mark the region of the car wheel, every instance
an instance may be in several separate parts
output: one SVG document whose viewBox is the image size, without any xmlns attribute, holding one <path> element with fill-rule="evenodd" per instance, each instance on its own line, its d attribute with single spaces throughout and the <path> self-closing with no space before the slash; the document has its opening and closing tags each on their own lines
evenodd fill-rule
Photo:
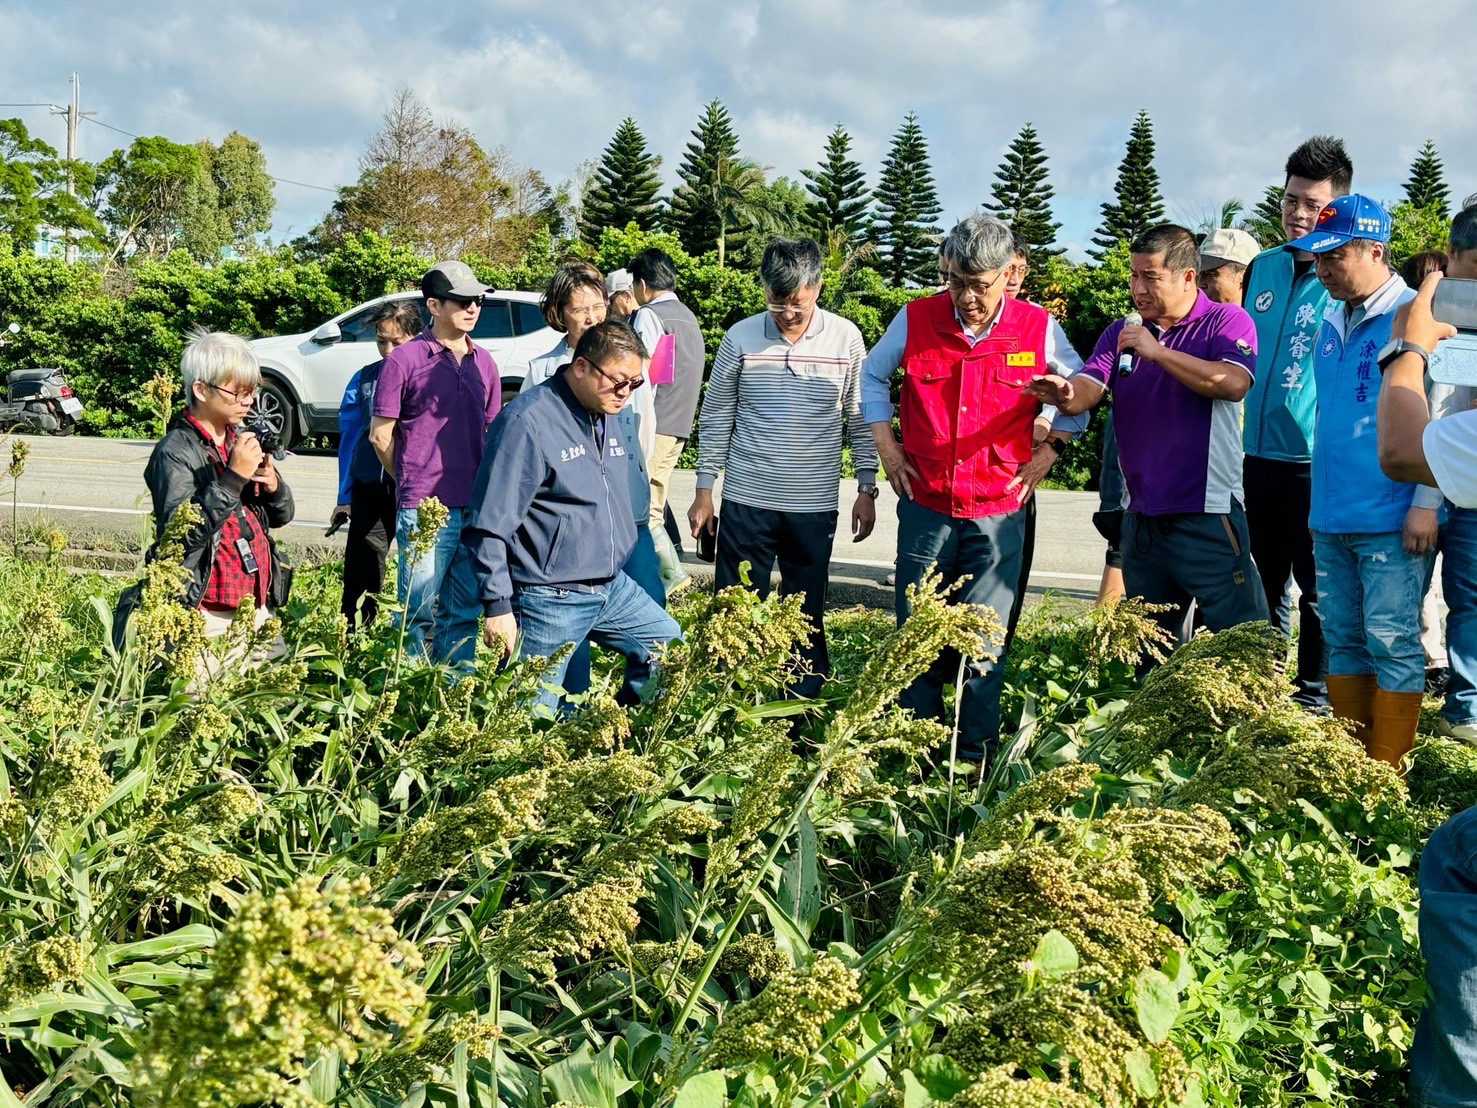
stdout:
<svg viewBox="0 0 1477 1108">
<path fill-rule="evenodd" d="M 291 396 L 282 385 L 272 379 L 264 377 L 259 388 L 254 410 L 255 415 L 265 421 L 272 430 L 277 433 L 284 448 L 291 449 L 299 439 L 296 433 L 295 404 Z"/>
</svg>

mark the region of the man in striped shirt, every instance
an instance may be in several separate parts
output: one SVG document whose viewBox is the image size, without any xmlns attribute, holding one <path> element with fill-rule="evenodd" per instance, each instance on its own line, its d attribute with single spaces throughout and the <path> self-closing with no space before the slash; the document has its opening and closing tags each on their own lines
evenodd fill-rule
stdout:
<svg viewBox="0 0 1477 1108">
<path fill-rule="evenodd" d="M 768 310 L 731 327 L 715 357 L 700 412 L 697 493 L 688 517 L 695 537 L 717 528 L 715 586 L 720 589 L 740 583 L 740 563 L 750 563 L 752 587 L 765 596 L 777 560 L 783 594 L 804 594 L 803 610 L 815 628 L 804 656 L 810 671 L 796 687 L 801 696 L 816 696 L 829 667 L 823 624 L 829 563 L 838 519 L 843 430 L 850 442 L 859 485 L 851 516 L 853 541 L 865 540 L 875 525 L 877 454 L 869 426 L 860 417 L 860 370 L 867 350 L 856 325 L 817 306 L 822 282 L 822 254 L 816 241 L 777 239 L 767 248 L 760 269 Z M 720 471 L 724 472 L 721 520 L 715 516 L 713 493 Z"/>
</svg>

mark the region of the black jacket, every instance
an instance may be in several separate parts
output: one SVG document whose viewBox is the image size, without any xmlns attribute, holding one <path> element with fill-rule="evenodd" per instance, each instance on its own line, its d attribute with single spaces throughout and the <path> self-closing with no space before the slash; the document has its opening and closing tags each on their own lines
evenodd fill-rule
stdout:
<svg viewBox="0 0 1477 1108">
<path fill-rule="evenodd" d="M 202 519 L 183 536 L 183 567 L 190 572 L 190 586 L 181 601 L 187 608 L 198 607 L 209 580 L 220 531 L 233 512 L 246 511 L 252 525 L 266 529 L 270 543 L 270 529 L 284 526 L 293 519 L 295 509 L 291 491 L 281 475 L 275 493 L 263 493 L 258 484 L 240 476 L 224 465 L 214 445 L 182 413 L 154 448 L 145 470 L 145 481 L 152 497 L 156 536 L 145 560 L 154 560 L 167 522 L 184 503 L 194 502 Z M 271 542 L 272 555 L 268 588 L 269 605 L 275 607 L 286 602 L 292 574 Z M 140 587 L 135 585 L 122 594 L 115 620 L 115 638 L 121 640 L 123 624 L 137 603 Z"/>
</svg>

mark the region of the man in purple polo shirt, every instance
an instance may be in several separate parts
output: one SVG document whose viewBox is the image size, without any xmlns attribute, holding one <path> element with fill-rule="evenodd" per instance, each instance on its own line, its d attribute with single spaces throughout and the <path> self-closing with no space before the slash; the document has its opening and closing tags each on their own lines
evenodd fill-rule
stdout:
<svg viewBox="0 0 1477 1108">
<path fill-rule="evenodd" d="M 1030 386 L 1032 392 L 1067 415 L 1090 409 L 1112 388 L 1119 455 L 1129 496 L 1122 532 L 1123 574 L 1126 594 L 1173 607 L 1155 618 L 1181 640 L 1188 636 L 1192 601 L 1198 607 L 1204 624 L 1213 631 L 1268 617 L 1265 595 L 1249 552 L 1242 486 L 1241 401 L 1251 387 L 1256 363 L 1256 331 L 1251 318 L 1239 305 L 1213 303 L 1197 286 L 1199 251 L 1192 233 L 1167 223 L 1148 230 L 1132 242 L 1131 294 L 1143 323 L 1114 322 L 1107 328 L 1083 369 L 1069 379 L 1049 375 Z"/>
<path fill-rule="evenodd" d="M 404 611 L 406 645 L 411 654 L 466 668 L 474 658 L 481 614 L 469 561 L 455 557 L 482 454 L 486 430 L 500 408 L 500 377 L 490 354 L 470 340 L 487 288 L 463 262 L 445 260 L 428 271 L 420 284 L 433 325 L 392 352 L 384 363 L 374 401 L 370 441 L 387 470 L 395 474 L 397 485 L 398 598 Z M 448 519 L 424 555 L 412 562 L 409 537 L 416 527 L 418 505 L 432 496 L 448 509 Z"/>
</svg>

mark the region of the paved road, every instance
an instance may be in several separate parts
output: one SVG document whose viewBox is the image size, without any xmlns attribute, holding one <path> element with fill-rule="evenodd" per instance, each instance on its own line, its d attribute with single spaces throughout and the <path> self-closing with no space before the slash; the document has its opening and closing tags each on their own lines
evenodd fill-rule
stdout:
<svg viewBox="0 0 1477 1108">
<path fill-rule="evenodd" d="M 141 475 L 152 446 L 151 442 L 74 437 L 64 439 L 26 436 L 31 452 L 17 490 L 20 508 L 30 515 L 49 514 L 78 539 L 100 531 L 136 536 L 149 509 Z M 1089 522 L 1097 502 L 1096 493 L 1040 492 L 1038 535 L 1032 586 L 1093 594 L 1102 565 L 1103 544 Z M 284 536 L 296 542 L 320 541 L 336 498 L 337 464 L 331 456 L 292 454 L 279 466 L 294 490 L 298 518 Z M 896 498 L 885 485 L 879 502 L 877 531 L 863 543 L 852 544 L 847 534 L 839 534 L 834 554 L 835 576 L 877 581 L 891 569 L 896 539 Z M 683 470 L 674 476 L 674 504 L 684 516 L 694 488 L 694 474 Z M 843 532 L 846 527 L 854 486 L 843 489 Z M 7 483 L 0 486 L 0 509 L 10 491 Z M 0 462 L 4 462 L 5 447 L 0 444 Z"/>
</svg>

